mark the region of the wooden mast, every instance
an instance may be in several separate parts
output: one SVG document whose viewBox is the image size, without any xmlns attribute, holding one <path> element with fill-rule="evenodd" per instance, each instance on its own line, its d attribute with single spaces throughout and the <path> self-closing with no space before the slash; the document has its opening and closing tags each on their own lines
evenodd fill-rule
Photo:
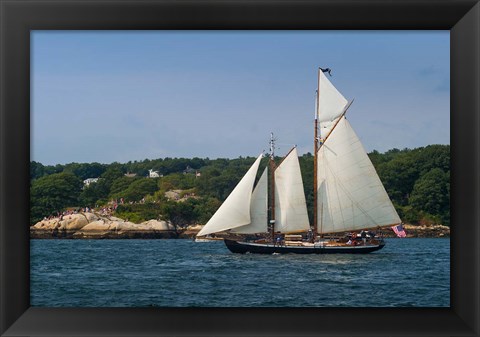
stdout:
<svg viewBox="0 0 480 337">
<path fill-rule="evenodd" d="M 320 78 L 320 73 L 321 69 L 319 67 L 318 72 L 318 79 L 316 95 L 316 103 L 314 125 L 314 166 L 313 171 L 314 169 L 313 176 L 313 232 L 314 242 L 318 232 L 318 227 L 317 214 L 318 210 L 317 203 L 318 196 L 317 189 L 318 182 L 317 181 L 318 159 L 318 136 L 319 138 L 318 131 L 318 120 L 319 112 Z"/>
<path fill-rule="evenodd" d="M 271 232 L 271 236 L 272 242 L 275 242 L 275 184 L 274 173 L 275 169 L 274 152 L 274 142 L 275 140 L 272 131 L 270 142 L 270 157 L 269 161 L 270 171 L 270 218 Z"/>
</svg>

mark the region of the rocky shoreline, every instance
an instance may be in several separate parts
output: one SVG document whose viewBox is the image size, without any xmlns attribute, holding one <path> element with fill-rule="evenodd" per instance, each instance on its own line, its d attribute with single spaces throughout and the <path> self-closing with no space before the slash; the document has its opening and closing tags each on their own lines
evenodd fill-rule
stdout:
<svg viewBox="0 0 480 337">
<path fill-rule="evenodd" d="M 181 230 L 176 230 L 173 225 L 165 221 L 153 220 L 146 221 L 138 224 L 122 219 L 90 212 L 83 212 L 79 213 L 66 215 L 61 218 L 46 219 L 41 221 L 30 227 L 30 238 L 35 239 L 188 239 L 192 239 L 202 227 L 201 225 L 191 226 Z M 446 238 L 450 237 L 450 227 L 439 225 L 425 225 L 417 226 L 405 224 L 404 227 L 407 234 L 407 238 Z M 384 237 L 396 238 L 396 234 L 392 230 L 384 229 L 382 231 Z"/>
<path fill-rule="evenodd" d="M 30 227 L 30 238 L 35 239 L 50 239 L 54 238 L 75 239 L 169 239 L 181 237 L 182 232 L 177 232 L 173 226 L 165 221 L 151 220 L 137 224 L 129 221 L 111 216 L 88 212 L 82 212 L 63 216 L 60 218 L 46 219 L 41 221 Z"/>
</svg>

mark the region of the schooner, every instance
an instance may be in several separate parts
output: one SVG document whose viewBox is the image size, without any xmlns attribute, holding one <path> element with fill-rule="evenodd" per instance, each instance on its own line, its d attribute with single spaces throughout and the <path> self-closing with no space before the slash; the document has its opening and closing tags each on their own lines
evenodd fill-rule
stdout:
<svg viewBox="0 0 480 337">
<path fill-rule="evenodd" d="M 302 254 L 317 253 L 369 253 L 383 248 L 385 244 L 382 238 L 376 237 L 371 229 L 400 224 L 401 221 L 362 144 L 345 116 L 353 101 L 348 101 L 335 87 L 324 74 L 331 70 L 319 68 L 314 121 L 314 149 L 313 224 L 309 222 L 303 184 L 296 146 L 276 165 L 274 161 L 274 138 L 271 134 L 269 164 L 264 170 L 255 186 L 255 181 L 263 154 L 259 155 L 253 164 L 221 206 L 196 236 L 199 237 L 216 233 L 235 234 L 235 238 L 243 234 L 263 234 L 265 238 L 258 240 L 239 240 L 225 237 L 224 241 L 229 250 L 235 253 L 298 253 Z"/>
</svg>

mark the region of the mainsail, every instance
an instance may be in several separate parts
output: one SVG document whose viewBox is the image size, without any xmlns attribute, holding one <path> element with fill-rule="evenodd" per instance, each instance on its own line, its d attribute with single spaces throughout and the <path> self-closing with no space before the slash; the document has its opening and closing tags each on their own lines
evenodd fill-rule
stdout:
<svg viewBox="0 0 480 337">
<path fill-rule="evenodd" d="M 400 219 L 385 190 L 363 146 L 346 118 L 342 117 L 330 135 L 328 139 L 320 148 L 318 154 L 318 233 L 329 233 L 355 230 L 400 223 Z"/>
<path fill-rule="evenodd" d="M 317 114 L 320 125 L 321 138 L 322 142 L 317 154 L 317 192 L 317 233 L 331 233 L 356 230 L 401 223 L 401 221 L 384 188 L 362 144 L 344 115 L 349 106 L 347 99 L 337 90 L 321 70 L 319 76 L 318 101 L 319 99 Z"/>
<path fill-rule="evenodd" d="M 263 155 L 260 155 L 238 184 L 217 211 L 197 235 L 200 236 L 227 230 L 249 224 L 251 221 L 250 209 L 251 205 L 252 191 L 259 165 Z"/>
<path fill-rule="evenodd" d="M 306 231 L 310 228 L 307 211 L 303 185 L 297 151 L 295 147 L 284 159 L 281 163 L 275 170 L 275 231 L 286 233 Z"/>
</svg>

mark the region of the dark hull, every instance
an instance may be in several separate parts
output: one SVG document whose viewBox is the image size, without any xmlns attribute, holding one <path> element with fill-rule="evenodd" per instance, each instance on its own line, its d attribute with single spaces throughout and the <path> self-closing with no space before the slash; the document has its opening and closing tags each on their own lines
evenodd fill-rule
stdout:
<svg viewBox="0 0 480 337">
<path fill-rule="evenodd" d="M 243 254 L 247 253 L 266 254 L 274 254 L 272 253 L 285 254 L 291 253 L 298 254 L 364 254 L 376 251 L 382 249 L 385 245 L 383 242 L 376 245 L 371 244 L 364 246 L 363 245 L 357 246 L 301 246 L 300 247 L 294 246 L 275 246 L 272 244 L 263 244 L 247 242 L 242 242 L 226 239 L 224 241 L 227 247 L 231 252 Z"/>
</svg>

